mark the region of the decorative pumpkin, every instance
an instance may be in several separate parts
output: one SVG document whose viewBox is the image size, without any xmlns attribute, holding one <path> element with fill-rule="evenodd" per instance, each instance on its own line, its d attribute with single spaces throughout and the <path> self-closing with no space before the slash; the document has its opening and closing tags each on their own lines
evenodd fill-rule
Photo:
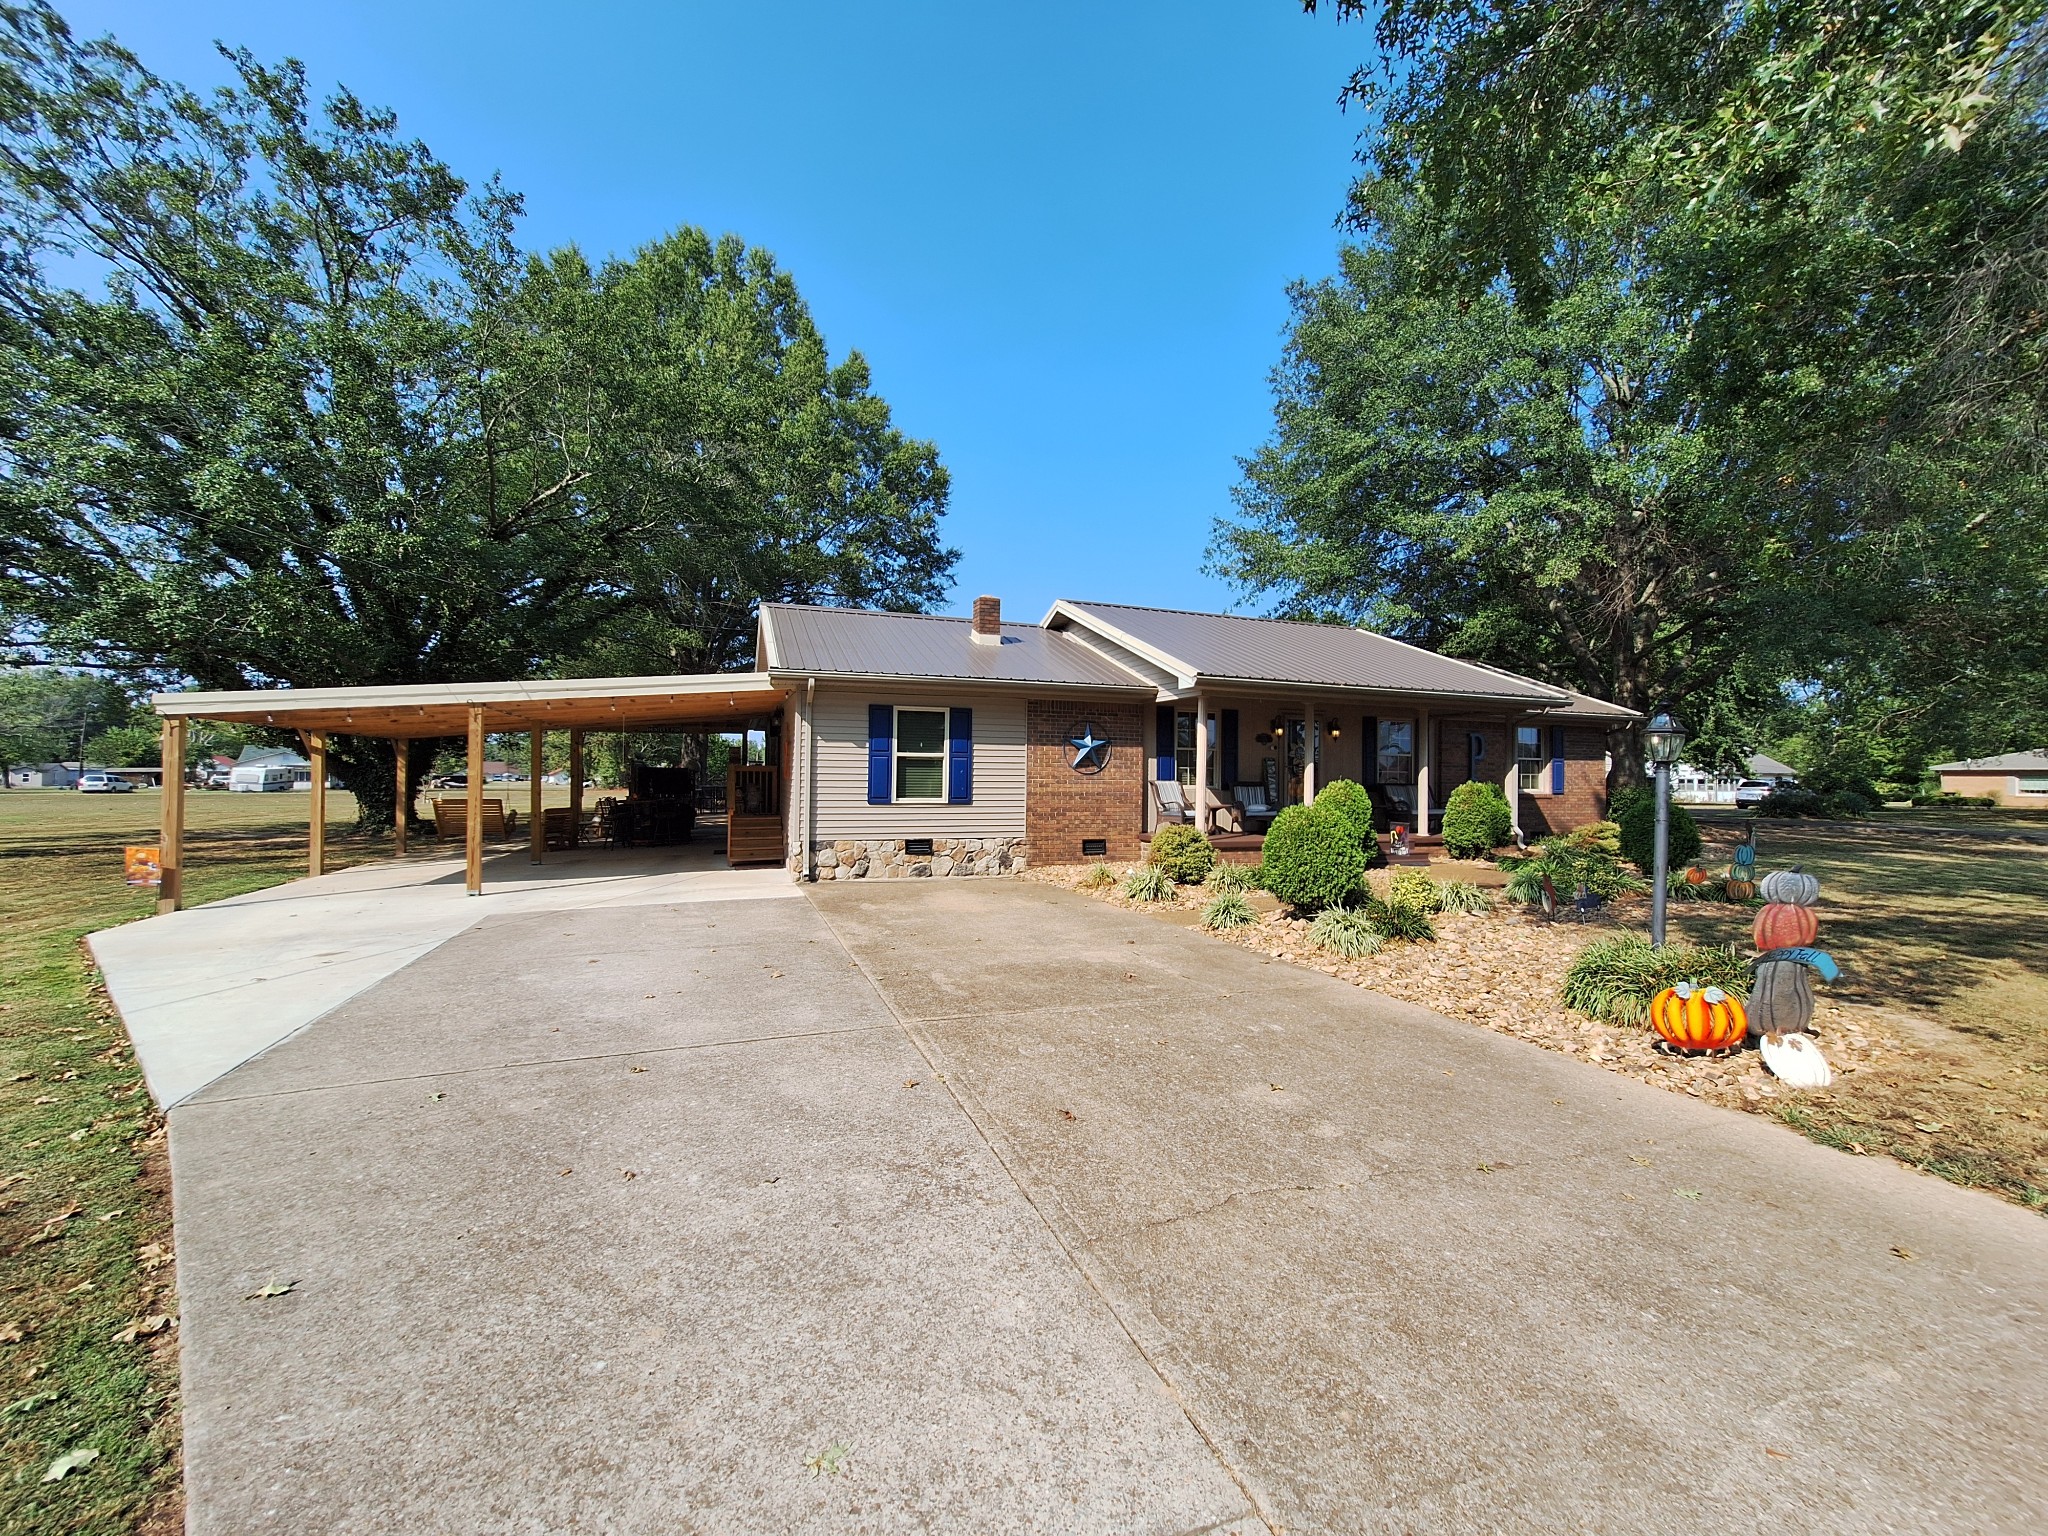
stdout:
<svg viewBox="0 0 2048 1536">
<path fill-rule="evenodd" d="M 1708 877 L 1703 869 L 1694 866 L 1688 868 L 1685 873 L 1686 884 L 1697 886 L 1706 883 Z"/>
<path fill-rule="evenodd" d="M 1772 902 L 1759 911 L 1753 925 L 1753 937 L 1757 948 L 1761 951 L 1809 946 L 1817 936 L 1818 918 L 1812 907 Z"/>
<path fill-rule="evenodd" d="M 1753 844 L 1746 840 L 1737 844 L 1734 850 L 1733 859 L 1734 865 L 1754 867 L 1755 857 L 1755 849 Z"/>
<path fill-rule="evenodd" d="M 1755 881 L 1741 877 L 1739 872 L 1730 876 L 1725 883 L 1726 896 L 1731 901 L 1746 902 L 1754 898 L 1758 892 Z"/>
<path fill-rule="evenodd" d="M 1741 1000 L 1716 987 L 1700 987 L 1690 982 L 1681 982 L 1658 993 L 1652 1000 L 1649 1013 L 1651 1026 L 1671 1047 L 1689 1051 L 1723 1050 L 1742 1041 L 1748 1029 L 1747 1013 Z"/>
<path fill-rule="evenodd" d="M 1809 1034 L 1766 1034 L 1759 1045 L 1766 1067 L 1789 1086 L 1799 1088 L 1825 1088 L 1831 1085 L 1833 1074 L 1817 1044 Z"/>
<path fill-rule="evenodd" d="M 1807 907 L 1815 905 L 1819 900 L 1820 886 L 1816 877 L 1806 874 L 1795 868 L 1773 872 L 1763 877 L 1760 887 L 1765 900 L 1771 903 Z"/>
<path fill-rule="evenodd" d="M 1810 1027 L 1815 1007 L 1810 975 L 1806 964 L 1793 960 L 1764 960 L 1756 964 L 1748 1004 L 1749 1028 L 1752 1035 L 1801 1033 Z"/>
</svg>

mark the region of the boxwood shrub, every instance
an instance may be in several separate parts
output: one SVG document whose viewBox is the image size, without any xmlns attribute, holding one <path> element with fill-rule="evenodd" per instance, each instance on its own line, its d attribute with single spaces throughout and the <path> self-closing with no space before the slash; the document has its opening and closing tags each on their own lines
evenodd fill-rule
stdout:
<svg viewBox="0 0 2048 1536">
<path fill-rule="evenodd" d="M 1197 884 L 1204 880 L 1216 863 L 1215 851 L 1205 835 L 1196 827 L 1189 825 L 1167 825 L 1154 832 L 1149 847 L 1149 863 L 1165 871 L 1177 884 Z"/>
<path fill-rule="evenodd" d="M 1378 856 L 1377 835 L 1373 826 L 1373 807 L 1370 793 L 1360 783 L 1341 779 L 1330 782 L 1319 791 L 1313 804 L 1317 810 L 1337 817 L 1357 835 L 1369 863 Z"/>
<path fill-rule="evenodd" d="M 1313 806 L 1295 805 L 1281 810 L 1266 835 L 1260 872 L 1260 886 L 1297 911 L 1314 912 L 1339 904 L 1362 886 L 1367 860 L 1361 844 L 1349 822 Z"/>
<path fill-rule="evenodd" d="M 1453 789 L 1447 800 L 1443 817 L 1442 835 L 1446 851 L 1452 858 L 1469 859 L 1482 858 L 1509 840 L 1512 829 L 1512 816 L 1501 787 L 1485 781 L 1467 781 Z"/>
<path fill-rule="evenodd" d="M 1619 825 L 1621 852 L 1645 874 L 1653 874 L 1656 797 L 1653 787 L 1630 787 L 1615 794 L 1610 810 L 1611 818 Z M 1669 868 L 1682 870 L 1696 861 L 1703 845 L 1697 823 L 1684 807 L 1674 803 L 1669 808 L 1668 850 Z"/>
</svg>

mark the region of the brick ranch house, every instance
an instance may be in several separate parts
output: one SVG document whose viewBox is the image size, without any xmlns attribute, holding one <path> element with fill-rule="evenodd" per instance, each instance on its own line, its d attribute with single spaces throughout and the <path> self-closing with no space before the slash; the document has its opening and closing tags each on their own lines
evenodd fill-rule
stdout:
<svg viewBox="0 0 2048 1536">
<path fill-rule="evenodd" d="M 1968 796 L 1990 796 L 2002 806 L 2048 808 L 2048 748 L 1938 764 L 1934 768 L 1944 792 Z"/>
<path fill-rule="evenodd" d="M 1350 778 L 1372 791 L 1379 819 L 1432 838 L 1451 789 L 1471 779 L 1502 786 L 1519 830 L 1535 837 L 1601 818 L 1606 808 L 1607 732 L 1638 718 L 1630 710 L 1498 669 L 1450 658 L 1357 628 L 1059 600 L 1037 625 L 1003 623 L 996 598 L 981 597 L 970 619 L 772 604 L 760 608 L 756 672 L 789 699 L 776 736 L 788 787 L 784 818 L 788 867 L 799 880 L 999 872 L 1023 865 L 1139 857 L 1144 838 L 1167 818 L 1191 817 L 1210 832 L 1255 833 L 1278 807 L 1313 798 L 1320 784 Z"/>
</svg>

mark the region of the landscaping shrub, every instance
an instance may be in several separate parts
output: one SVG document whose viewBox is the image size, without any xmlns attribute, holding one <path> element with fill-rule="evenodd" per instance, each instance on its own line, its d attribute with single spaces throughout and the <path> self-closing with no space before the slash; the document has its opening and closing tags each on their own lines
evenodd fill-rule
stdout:
<svg viewBox="0 0 2048 1536">
<path fill-rule="evenodd" d="M 1379 952 L 1386 940 L 1365 910 L 1341 907 L 1331 907 L 1319 913 L 1310 925 L 1309 936 L 1311 944 L 1347 959 L 1363 958 Z"/>
<path fill-rule="evenodd" d="M 1998 802 L 1994 796 L 1965 796 L 1949 792 L 1940 792 L 1935 794 L 1915 795 L 1911 803 L 1916 807 L 1960 808 L 1965 807 L 1994 807 Z"/>
<path fill-rule="evenodd" d="M 1360 888 L 1367 863 L 1361 844 L 1348 823 L 1313 806 L 1297 805 L 1282 809 L 1266 834 L 1259 876 L 1261 886 L 1294 909 L 1311 913 L 1340 903 Z"/>
<path fill-rule="evenodd" d="M 1385 899 L 1388 904 L 1408 906 L 1426 914 L 1434 913 L 1440 909 L 1438 884 L 1420 869 L 1408 868 L 1395 871 L 1388 883 Z"/>
<path fill-rule="evenodd" d="M 1219 860 L 1204 882 L 1206 888 L 1218 894 L 1237 893 L 1259 888 L 1257 867 L 1226 862 Z"/>
<path fill-rule="evenodd" d="M 1732 946 L 1712 947 L 1675 943 L 1656 950 L 1642 934 L 1622 933 L 1593 942 L 1575 956 L 1565 976 L 1560 995 L 1567 1006 L 1609 1022 L 1641 1026 L 1646 1022 L 1649 1002 L 1663 988 L 1684 980 L 1717 987 L 1746 998 L 1751 980 L 1748 966 Z"/>
<path fill-rule="evenodd" d="M 1116 876 L 1108 864 L 1103 862 L 1097 862 L 1090 867 L 1079 883 L 1082 889 L 1091 890 L 1099 890 L 1115 883 Z"/>
<path fill-rule="evenodd" d="M 1125 896 L 1138 901 L 1156 901 L 1172 899 L 1177 883 L 1163 868 L 1153 864 L 1146 864 L 1134 869 L 1123 883 L 1122 890 Z"/>
<path fill-rule="evenodd" d="M 1385 937 L 1421 942 L 1435 941 L 1437 935 L 1429 913 L 1420 907 L 1401 902 L 1385 901 L 1370 897 L 1360 909 L 1374 928 Z"/>
<path fill-rule="evenodd" d="M 1224 892 L 1213 897 L 1204 907 L 1200 920 L 1203 927 L 1218 930 L 1239 928 L 1257 922 L 1257 914 L 1241 895 L 1234 892 Z"/>
<path fill-rule="evenodd" d="M 1574 900 L 1581 885 L 1604 900 L 1648 891 L 1648 884 L 1629 869 L 1615 854 L 1606 851 L 1596 842 L 1576 843 L 1572 834 L 1546 839 L 1532 856 L 1504 856 L 1500 866 L 1509 872 L 1506 893 L 1510 900 L 1529 905 L 1540 903 L 1542 876 L 1548 874 L 1561 900 Z"/>
<path fill-rule="evenodd" d="M 1493 904 L 1491 896 L 1476 884 L 1466 881 L 1445 881 L 1436 886 L 1436 903 L 1438 912 L 1482 913 L 1491 910 Z"/>
<path fill-rule="evenodd" d="M 1160 827 L 1152 836 L 1149 852 L 1149 863 L 1167 872 L 1177 884 L 1197 884 L 1207 876 L 1216 863 L 1216 852 L 1204 834 L 1194 826 L 1175 825 Z"/>
<path fill-rule="evenodd" d="M 1364 786 L 1350 780 L 1335 780 L 1324 786 L 1317 794 L 1314 803 L 1317 810 L 1337 817 L 1354 831 L 1369 862 L 1378 856 L 1377 835 L 1373 826 L 1374 812 L 1371 796 Z"/>
<path fill-rule="evenodd" d="M 1610 809 L 1619 830 L 1619 852 L 1646 874 L 1653 874 L 1656 798 L 1653 787 L 1626 788 L 1614 796 Z M 1673 803 L 1669 808 L 1668 855 L 1670 868 L 1682 869 L 1696 861 L 1703 845 L 1696 821 L 1684 807 Z"/>
<path fill-rule="evenodd" d="M 1445 848 L 1451 857 L 1465 859 L 1483 858 L 1495 848 L 1509 841 L 1512 829 L 1512 816 L 1502 791 L 1497 785 L 1481 781 L 1469 781 L 1454 788 L 1448 798 L 1443 816 L 1442 835 Z"/>
<path fill-rule="evenodd" d="M 1826 801 L 1815 791 L 1793 786 L 1778 785 L 1757 806 L 1758 817 L 1777 818 L 1823 817 L 1829 814 Z"/>
<path fill-rule="evenodd" d="M 1558 840 L 1571 849 L 1602 853 L 1614 859 L 1621 856 L 1621 828 L 1614 820 L 1599 820 L 1558 835 Z"/>
</svg>

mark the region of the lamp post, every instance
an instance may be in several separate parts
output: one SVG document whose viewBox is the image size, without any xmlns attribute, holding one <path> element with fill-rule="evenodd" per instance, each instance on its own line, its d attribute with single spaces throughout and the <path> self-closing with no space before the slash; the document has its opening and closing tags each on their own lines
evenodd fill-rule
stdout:
<svg viewBox="0 0 2048 1536">
<path fill-rule="evenodd" d="M 1668 874 L 1669 795 L 1671 766 L 1679 759 L 1686 740 L 1685 729 L 1667 704 L 1660 704 L 1645 726 L 1647 752 L 1653 764 L 1655 779 L 1655 820 L 1651 934 L 1653 947 L 1662 947 L 1665 941 Z"/>
</svg>

